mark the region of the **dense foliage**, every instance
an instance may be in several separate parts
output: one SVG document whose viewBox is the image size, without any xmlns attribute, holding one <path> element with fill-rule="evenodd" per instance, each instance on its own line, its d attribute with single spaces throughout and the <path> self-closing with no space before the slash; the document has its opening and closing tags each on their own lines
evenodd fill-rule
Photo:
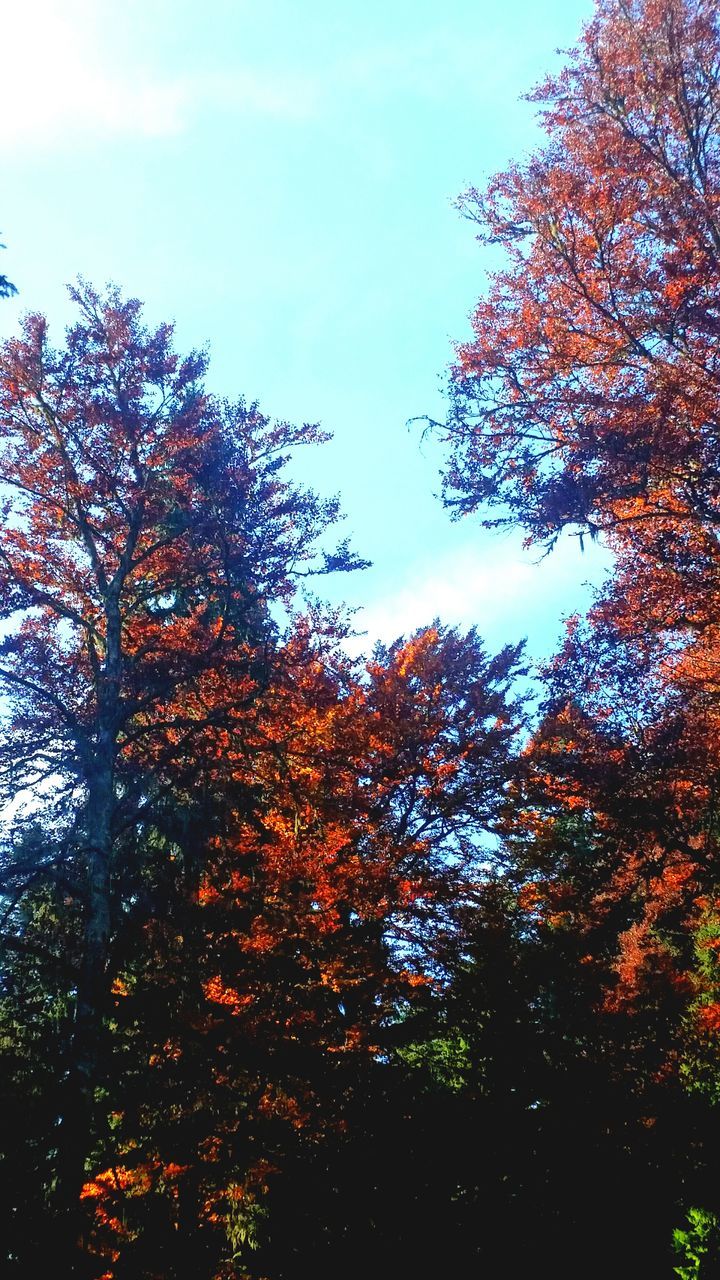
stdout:
<svg viewBox="0 0 720 1280">
<path fill-rule="evenodd" d="M 0 682 L 2 689 L 0 892 L 0 1250 L 4 1275 L 51 1274 L 95 1280 L 288 1280 L 349 1275 L 663 1276 L 707 1280 L 720 1274 L 720 791 L 718 673 L 720 570 L 720 19 L 710 0 L 600 0 L 564 70 L 537 90 L 547 140 L 532 157 L 463 197 L 463 209 L 505 254 L 451 373 L 446 500 L 455 511 L 524 527 L 530 540 L 550 548 L 562 531 L 606 539 L 616 568 L 587 617 L 570 619 L 563 647 L 541 673 L 540 711 L 522 706 L 527 672 L 518 647 L 489 656 L 478 636 L 433 623 L 362 660 L 349 657 L 349 621 L 302 591 L 306 580 L 363 567 L 346 542 L 331 543 L 339 507 L 290 480 L 293 450 L 323 441 L 317 428 L 272 422 L 255 404 L 220 402 L 204 390 L 205 356 L 176 354 L 171 327 L 146 328 L 139 303 L 80 284 L 72 293 L 78 317 L 58 349 L 37 315 L 0 352 Z"/>
</svg>

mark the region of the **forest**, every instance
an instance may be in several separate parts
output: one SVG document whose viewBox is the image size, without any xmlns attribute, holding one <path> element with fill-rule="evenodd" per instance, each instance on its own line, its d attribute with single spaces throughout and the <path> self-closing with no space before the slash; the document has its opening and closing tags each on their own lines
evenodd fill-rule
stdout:
<svg viewBox="0 0 720 1280">
<path fill-rule="evenodd" d="M 109 1280 L 288 1280 L 339 1277 L 720 1277 L 720 14 L 714 0 L 600 0 L 560 70 L 532 92 L 544 136 L 533 152 L 458 199 L 470 234 L 501 256 L 448 370 L 445 418 L 423 424 L 442 448 L 447 516 L 520 531 L 546 557 L 564 535 L 610 550 L 613 570 L 586 614 L 567 618 L 562 647 L 536 671 L 517 643 L 489 652 L 480 634 L 428 619 L 428 626 L 355 657 L 352 614 L 322 600 L 327 575 L 363 574 L 362 547 L 339 534 L 340 504 L 296 478 L 293 459 L 326 441 L 320 427 L 274 420 L 257 402 L 210 393 L 204 352 L 179 353 L 171 324 L 149 325 L 137 299 L 81 281 L 71 290 L 75 319 L 62 339 L 35 313 L 0 350 L 0 1251 L 2 1275 Z M 10 237 L 0 294 L 18 289 Z"/>
</svg>

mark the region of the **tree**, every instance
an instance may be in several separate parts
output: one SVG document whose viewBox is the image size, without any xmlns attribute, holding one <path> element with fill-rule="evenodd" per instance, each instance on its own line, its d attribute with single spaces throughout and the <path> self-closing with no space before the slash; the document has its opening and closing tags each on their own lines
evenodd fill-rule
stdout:
<svg viewBox="0 0 720 1280">
<path fill-rule="evenodd" d="M 707 1106 L 696 1114 L 678 1086 L 694 1078 L 707 1101 L 714 1093 L 716 1054 L 714 942 L 717 893 L 718 622 L 720 615 L 720 472 L 717 464 L 720 399 L 717 298 L 720 281 L 720 28 L 717 7 L 706 0 L 600 0 L 565 68 L 534 91 L 547 140 L 533 155 L 462 198 L 460 207 L 479 227 L 479 240 L 501 247 L 505 260 L 473 314 L 473 335 L 457 349 L 445 435 L 450 448 L 444 499 L 457 515 L 478 512 L 487 525 L 518 524 L 530 542 L 549 550 L 563 530 L 603 538 L 615 555 L 615 572 L 583 625 L 573 622 L 568 640 L 545 676 L 546 704 L 508 810 L 508 873 L 538 940 L 537 973 L 550 958 L 552 1003 L 563 1008 L 576 1052 L 624 1086 L 612 1094 L 630 1119 L 629 1151 L 639 1153 L 646 1144 L 641 1126 L 667 1135 L 651 1158 L 662 1173 L 658 1196 L 666 1196 L 679 1166 L 701 1223 L 715 1215 L 713 1137 L 717 1121 Z M 693 1136 L 679 1161 L 677 1139 L 684 1127 Z"/>
<path fill-rule="evenodd" d="M 616 554 L 615 578 L 593 608 L 591 628 L 583 644 L 571 642 L 558 659 L 585 691 L 581 702 L 566 688 L 535 749 L 541 769 L 555 740 L 561 764 L 568 764 L 564 739 L 581 744 L 585 779 L 577 794 L 567 777 L 558 799 L 565 811 L 594 802 L 586 790 L 594 770 L 612 809 L 617 839 L 609 872 L 640 900 L 647 894 L 641 883 L 647 875 L 654 895 L 687 905 L 698 873 L 706 888 L 716 875 L 713 826 L 717 721 L 717 649 L 720 596 L 720 473 L 717 466 L 719 404 L 716 303 L 720 266 L 717 208 L 720 197 L 720 28 L 716 6 L 701 0 L 601 0 L 565 70 L 538 88 L 532 99 L 542 104 L 547 144 L 527 162 L 496 177 L 485 192 L 469 191 L 462 206 L 481 225 L 481 238 L 502 245 L 508 261 L 474 315 L 472 339 L 459 348 L 448 433 L 453 452 L 446 478 L 446 500 L 462 512 L 486 503 L 503 508 L 489 523 L 517 521 L 533 541 L 551 545 L 563 528 L 604 536 Z M 639 964 L 649 959 L 640 936 L 669 962 L 669 951 L 657 943 L 657 900 L 624 938 Z M 612 732 L 621 707 L 634 722 Z M 660 876 L 649 875 L 648 860 L 661 864 Z"/>
<path fill-rule="evenodd" d="M 716 6 L 706 0 L 602 0 L 563 72 L 541 85 L 531 98 L 542 105 L 547 144 L 524 165 L 515 165 L 494 179 L 485 192 L 468 191 L 462 209 L 480 225 L 480 239 L 502 246 L 507 262 L 473 316 L 473 337 L 458 349 L 447 434 L 452 453 L 446 476 L 446 501 L 461 514 L 487 504 L 501 509 L 489 522 L 518 521 L 533 542 L 552 543 L 563 527 L 605 536 L 618 556 L 629 626 L 642 614 L 647 625 L 696 641 L 695 673 L 715 667 L 705 647 L 717 645 L 720 485 L 717 463 L 720 384 L 717 357 L 720 232 L 717 210 L 720 193 L 720 29 Z"/>
<path fill-rule="evenodd" d="M 289 1253 L 276 1208 L 288 1195 L 273 1186 L 288 1169 L 319 1170 L 325 1149 L 351 1144 L 358 1130 L 358 1098 L 378 1081 L 398 1007 L 412 1005 L 440 962 L 441 940 L 478 874 L 479 840 L 496 823 L 518 721 L 508 689 L 518 663 L 515 649 L 488 660 L 476 638 L 430 628 L 376 656 L 366 674 L 346 657 L 317 614 L 301 619 L 273 660 L 274 674 L 242 726 L 226 742 L 212 787 L 220 820 L 205 848 L 205 862 L 196 900 L 186 894 L 158 895 L 141 937 L 129 932 L 116 966 L 116 1016 L 125 1050 L 106 1107 L 113 1117 L 83 1192 L 96 1217 L 92 1244 L 112 1276 L 152 1274 L 163 1259 L 163 1275 L 181 1277 L 190 1260 L 197 1276 L 252 1271 L 252 1246 L 261 1244 L 259 1275 Z M 292 1241 L 292 1266 L 321 1265 L 302 1240 Z M 249 783 L 258 799 L 252 806 L 238 802 Z M 333 1239 L 326 1226 L 315 1246 L 322 1252 Z"/>
<path fill-rule="evenodd" d="M 462 512 L 497 502 L 538 541 L 552 540 L 566 524 L 592 532 L 682 521 L 701 538 L 711 539 L 718 523 L 717 432 L 718 379 L 716 294 L 720 263 L 720 148 L 718 129 L 720 31 L 716 6 L 706 0 L 602 0 L 560 76 L 548 79 L 530 98 L 542 105 L 547 144 L 527 162 L 498 175 L 484 192 L 470 190 L 460 206 L 480 227 L 480 239 L 503 247 L 507 262 L 473 316 L 473 338 L 459 347 L 453 381 L 454 403 L 447 431 L 454 454 L 446 477 L 448 502 Z"/>
<path fill-rule="evenodd" d="M 431 627 L 378 653 L 366 667 L 347 658 L 343 617 L 316 605 L 303 615 L 290 611 L 299 579 L 358 564 L 344 543 L 330 553 L 317 549 L 338 510 L 283 478 L 288 450 L 321 437 L 315 428 L 272 424 L 254 407 L 216 402 L 202 390 L 204 356 L 176 357 L 168 325 L 148 332 L 136 303 L 83 286 L 72 292 L 81 314 L 62 351 L 53 350 L 38 316 L 0 354 L 0 466 L 7 516 L 0 539 L 0 602 L 7 627 L 0 658 L 8 712 L 0 768 L 11 824 L 2 852 L 4 919 L 0 1047 L 6 1067 L 6 1110 L 29 1116 L 14 1160 L 6 1146 L 6 1263 L 16 1274 L 61 1263 L 66 1275 L 121 1277 L 244 1275 L 256 1245 L 273 1254 L 265 1207 L 279 1174 L 348 1135 L 365 1081 L 380 1079 L 393 1023 L 440 974 L 457 912 L 474 892 L 497 821 L 521 718 L 510 689 L 520 664 L 517 648 L 487 658 L 477 637 Z M 47 1227 L 29 1237 L 21 1210 L 27 1188 Z"/>
<path fill-rule="evenodd" d="M 144 329 L 137 301 L 123 301 L 113 289 L 104 298 L 85 285 L 71 292 L 80 314 L 61 352 L 51 349 L 44 319 L 30 316 L 22 338 L 7 342 L 0 356 L 0 477 L 5 491 L 0 549 L 0 610 L 7 626 L 0 653 L 0 679 L 10 699 L 10 719 L 0 762 L 5 798 L 12 805 L 25 794 L 44 806 L 49 839 L 40 860 L 11 838 L 5 853 L 9 919 L 24 934 L 19 917 L 28 883 L 64 883 L 81 905 L 81 935 L 72 1040 L 62 1115 L 59 1194 L 72 1235 L 92 1127 L 108 993 L 108 962 L 117 920 L 118 853 L 126 831 L 142 829 L 199 738 L 221 733 L 263 687 L 265 654 L 275 632 L 269 606 L 290 597 L 297 575 L 353 567 L 358 563 L 343 545 L 333 554 L 317 552 L 318 539 L 337 516 L 337 505 L 293 487 L 280 475 L 289 449 L 322 438 L 316 428 L 273 425 L 254 406 L 218 404 L 202 391 L 205 356 L 179 358 L 172 350 L 172 328 Z"/>
</svg>

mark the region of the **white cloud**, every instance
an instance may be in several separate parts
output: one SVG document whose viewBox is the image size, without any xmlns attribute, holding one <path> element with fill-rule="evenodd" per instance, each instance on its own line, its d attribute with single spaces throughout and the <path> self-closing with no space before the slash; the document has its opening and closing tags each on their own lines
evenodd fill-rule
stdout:
<svg viewBox="0 0 720 1280">
<path fill-rule="evenodd" d="M 172 75 L 154 68 L 143 60 L 142 42 L 135 65 L 119 65 L 113 53 L 111 7 L 96 0 L 25 0 L 24 4 L 10 7 L 2 14 L 3 66 L 0 78 L 0 151 L 125 136 L 164 136 L 180 133 L 197 112 L 207 107 L 301 119 L 314 109 L 313 82 L 305 78 L 267 75 L 239 68 L 236 74 Z"/>
<path fill-rule="evenodd" d="M 110 133 L 163 133 L 175 127 L 180 103 L 177 88 L 127 80 L 105 65 L 97 19 L 98 11 L 84 0 L 64 0 L 63 5 L 46 0 L 26 0 L 25 4 L 12 6 L 3 15 L 4 62 L 0 85 L 0 147 L 6 150 L 44 141 L 53 143 L 65 134 L 103 135 Z"/>
<path fill-rule="evenodd" d="M 537 553 L 524 552 L 516 541 L 466 548 L 430 563 L 426 573 L 414 577 L 396 592 L 380 597 L 355 615 L 356 629 L 367 634 L 352 641 L 353 652 L 367 651 L 377 639 L 386 643 L 429 623 L 437 616 L 443 623 L 466 628 L 476 626 L 491 648 L 528 636 L 531 653 L 546 650 L 560 632 L 563 618 L 575 610 L 582 611 L 590 598 L 586 582 L 600 584 L 609 563 L 609 555 L 599 547 L 592 547 L 582 556 L 576 539 L 567 538 L 547 557 L 537 562 Z"/>
<path fill-rule="evenodd" d="M 352 104 L 386 99 L 389 95 L 453 98 L 459 87 L 491 99 L 496 81 L 506 76 L 508 60 L 517 59 L 522 51 L 508 48 L 489 31 L 482 40 L 448 30 L 442 22 L 425 35 L 338 52 L 327 63 L 314 59 L 306 72 L 239 64 L 228 73 L 225 31 L 230 31 L 229 47 L 238 39 L 237 13 L 217 0 L 208 0 L 207 20 L 215 33 L 217 70 L 176 71 L 162 41 L 163 23 L 182 22 L 183 5 L 173 10 L 172 0 L 150 0 L 147 14 L 138 0 L 27 0 L 4 7 L 2 21 L 3 63 L 0 80 L 0 153 L 29 147 L 69 145 L 118 137 L 152 137 L 179 134 L 205 110 L 302 120 L 335 107 L 339 98 L 348 97 Z"/>
</svg>

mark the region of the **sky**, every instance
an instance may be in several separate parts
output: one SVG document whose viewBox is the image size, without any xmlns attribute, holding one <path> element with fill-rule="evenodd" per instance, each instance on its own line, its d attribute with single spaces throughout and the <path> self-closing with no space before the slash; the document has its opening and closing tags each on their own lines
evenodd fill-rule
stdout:
<svg viewBox="0 0 720 1280">
<path fill-rule="evenodd" d="M 550 654 L 562 630 L 562 617 L 584 608 L 608 566 L 604 551 L 567 538 L 547 559 L 523 550 L 521 534 L 483 532 L 476 519 L 453 523 L 437 496 L 442 452 L 410 419 L 442 416 L 444 373 L 495 262 L 452 204 L 460 192 L 531 149 L 540 140 L 532 107 L 520 97 L 559 62 L 557 49 L 571 46 L 592 7 L 587 0 L 203 0 L 26 0 L 3 13 L 3 71 L 0 83 L 0 226 L 6 247 L 0 267 L 19 287 L 19 297 L 0 303 L 0 337 L 13 334 L 24 311 L 47 313 L 58 341 L 71 314 L 64 287 L 80 274 L 99 286 L 111 280 L 145 302 L 148 321 L 175 320 L 178 348 L 210 347 L 210 388 L 231 398 L 243 395 L 275 418 L 322 423 L 334 440 L 298 460 L 295 474 L 325 494 L 340 493 L 347 518 L 341 531 L 373 568 L 323 584 L 323 594 L 357 607 L 356 626 L 368 639 L 388 641 L 434 619 L 478 628 L 491 649 L 526 636 L 533 657 Z"/>
</svg>

